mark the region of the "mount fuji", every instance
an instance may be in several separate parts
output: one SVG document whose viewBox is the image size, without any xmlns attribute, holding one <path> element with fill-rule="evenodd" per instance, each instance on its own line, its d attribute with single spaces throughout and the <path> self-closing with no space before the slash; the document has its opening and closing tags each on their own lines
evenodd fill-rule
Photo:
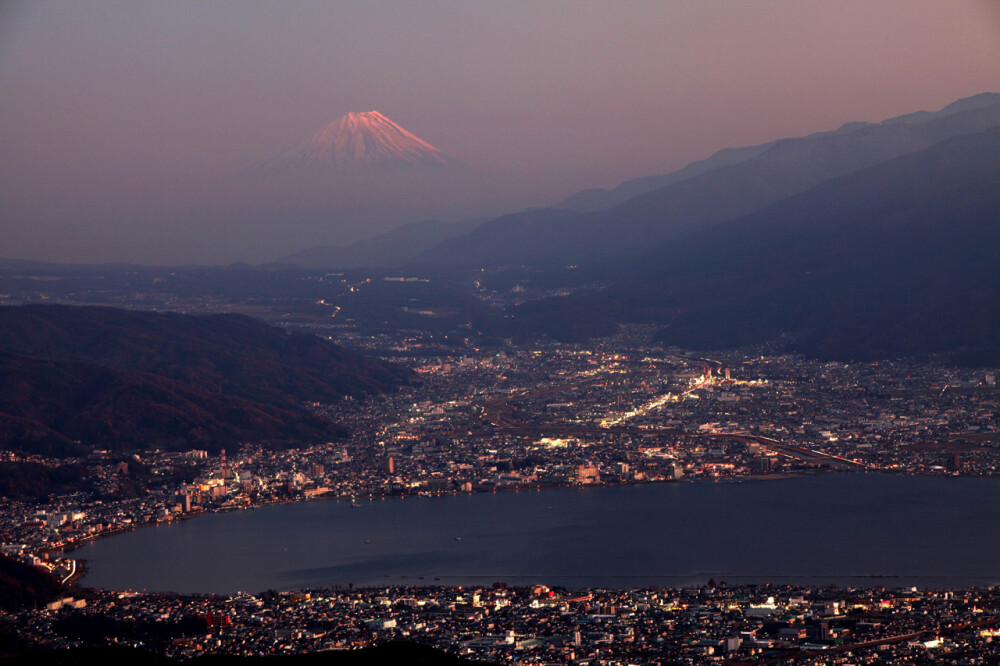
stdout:
<svg viewBox="0 0 1000 666">
<path fill-rule="evenodd" d="M 426 171 L 457 170 L 467 168 L 464 164 L 403 128 L 379 112 L 374 110 L 365 112 L 351 112 L 335 120 L 308 139 L 260 166 L 264 172 L 301 172 L 365 173 L 389 171 Z"/>
</svg>

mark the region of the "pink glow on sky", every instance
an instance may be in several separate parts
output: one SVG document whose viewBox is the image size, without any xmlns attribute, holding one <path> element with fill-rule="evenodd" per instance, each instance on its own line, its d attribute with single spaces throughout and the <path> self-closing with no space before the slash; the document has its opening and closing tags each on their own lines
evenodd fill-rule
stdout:
<svg viewBox="0 0 1000 666">
<path fill-rule="evenodd" d="M 1000 3 L 984 1 L 868 0 L 762 0 L 755 2 L 650 2 L 560 1 L 529 3 L 459 2 L 302 2 L 16 1 L 0 5 L 0 238 L 0 257 L 90 261 L 125 260 L 152 262 L 264 260 L 308 246 L 350 241 L 375 228 L 358 221 L 308 222 L 296 233 L 270 231 L 271 212 L 236 212 L 227 197 L 213 198 L 230 174 L 275 156 L 347 112 L 375 109 L 445 152 L 492 175 L 497 185 L 480 206 L 483 213 L 553 203 L 578 190 L 675 169 L 724 148 L 834 128 L 850 120 L 874 121 L 920 109 L 934 110 L 960 97 L 1000 89 Z M 466 200 L 449 214 L 475 213 L 476 205 Z"/>
</svg>

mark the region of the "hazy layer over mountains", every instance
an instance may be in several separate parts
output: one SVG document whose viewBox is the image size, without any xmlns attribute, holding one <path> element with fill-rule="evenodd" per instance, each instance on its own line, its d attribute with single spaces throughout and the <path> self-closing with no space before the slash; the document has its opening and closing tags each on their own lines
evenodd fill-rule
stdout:
<svg viewBox="0 0 1000 666">
<path fill-rule="evenodd" d="M 960 100 L 936 112 L 916 112 L 877 123 L 849 123 L 836 130 L 744 148 L 727 149 L 673 173 L 627 181 L 613 190 L 586 190 L 549 209 L 509 214 L 482 224 L 471 222 L 450 225 L 422 223 L 400 227 L 354 246 L 310 250 L 283 258 L 282 262 L 334 268 L 367 265 L 392 265 L 404 262 L 476 265 L 570 263 L 620 256 L 744 215 L 839 176 L 923 149 L 947 138 L 1000 125 L 1000 94 L 987 93 Z"/>
<path fill-rule="evenodd" d="M 836 130 L 721 153 L 669 175 L 631 181 L 612 191 L 581 195 L 594 205 L 599 198 L 656 187 L 602 210 L 539 209 L 458 223 L 431 220 L 412 223 L 347 246 L 314 248 L 257 269 L 219 270 L 200 276 L 162 276 L 142 289 L 172 302 L 163 289 L 187 299 L 250 293 L 296 311 L 303 304 L 336 309 L 338 320 L 364 334 L 424 330 L 452 344 L 471 336 L 488 347 L 507 338 L 529 340 L 544 337 L 579 341 L 616 332 L 620 323 L 637 322 L 655 327 L 662 342 L 703 349 L 773 342 L 816 356 L 847 359 L 946 352 L 971 362 L 1000 361 L 1000 263 L 995 256 L 1000 209 L 998 176 L 1000 95 L 989 93 L 964 99 L 937 112 L 916 112 L 874 124 L 850 123 Z M 72 301 L 74 293 L 106 294 L 93 270 L 45 288 Z M 3 289 L 29 301 L 39 288 L 13 267 Z M 354 269 L 339 282 L 305 279 L 315 271 Z M 423 278 L 404 282 L 378 279 L 401 274 Z M 365 289 L 347 289 L 351 279 L 365 283 Z M 130 292 L 121 292 L 111 302 L 128 302 Z M 206 291 L 195 294 L 190 287 L 201 283 Z"/>
<path fill-rule="evenodd" d="M 551 199 L 551 184 L 540 185 L 511 174 L 493 174 L 472 169 L 375 111 L 341 117 L 296 145 L 260 163 L 208 167 L 185 163 L 165 164 L 154 155 L 121 171 L 96 166 L 74 171 L 54 151 L 44 167 L 44 178 L 17 170 L 0 181 L 0 219 L 6 221 L 0 252 L 4 257 L 40 257 L 64 263 L 97 263 L 126 260 L 142 264 L 223 264 L 239 261 L 261 263 L 314 246 L 352 243 L 416 220 L 437 219 L 456 221 L 476 217 L 492 217 Z"/>
<path fill-rule="evenodd" d="M 506 312 L 509 335 L 547 335 L 571 341 L 613 333 L 621 322 L 638 322 L 662 326 L 661 341 L 686 347 L 711 348 L 750 344 L 787 336 L 797 350 L 829 358 L 873 358 L 963 349 L 968 359 L 1000 357 L 1000 207 L 1000 94 L 987 93 L 960 100 L 937 112 L 916 112 L 875 124 L 849 123 L 838 130 L 746 148 L 727 150 L 672 174 L 629 181 L 612 190 L 583 192 L 563 202 L 564 207 L 509 214 L 479 225 L 463 235 L 449 226 L 442 241 L 434 228 L 410 246 L 410 266 L 529 267 L 536 271 L 579 265 L 579 284 L 599 282 L 604 288 L 584 294 L 530 301 Z M 388 263 L 404 264 L 399 239 L 421 235 L 419 224 L 389 232 L 364 249 L 366 259 L 389 258 L 377 247 L 397 247 Z"/>
<path fill-rule="evenodd" d="M 593 213 L 569 214 L 562 210 L 540 211 L 504 217 L 485 224 L 464 236 L 452 239 L 413 258 L 416 262 L 486 264 L 557 262 L 574 263 L 641 251 L 653 243 L 679 237 L 746 214 L 834 178 L 931 146 L 940 140 L 1000 125 L 1000 96 L 981 96 L 982 107 L 952 113 L 930 114 L 921 122 L 890 122 L 885 124 L 852 126 L 849 130 L 778 141 L 756 155 L 736 164 L 719 167 L 632 198 L 608 210 Z"/>
<path fill-rule="evenodd" d="M 705 160 L 696 161 L 677 171 L 663 175 L 638 178 L 627 181 L 612 189 L 591 189 L 582 191 L 553 206 L 583 212 L 609 209 L 634 197 L 701 174 L 718 167 L 737 164 L 757 156 L 785 139 L 748 147 L 723 149 Z M 963 111 L 1000 104 L 1000 95 L 993 93 L 984 93 L 956 101 L 937 112 L 920 111 L 884 120 L 879 125 L 920 123 Z M 873 125 L 869 123 L 850 122 L 831 132 L 818 132 L 803 138 L 810 139 L 853 132 Z"/>
<path fill-rule="evenodd" d="M 345 246 L 325 246 L 308 249 L 285 257 L 279 262 L 313 268 L 348 268 L 398 265 L 411 259 L 416 255 L 432 248 L 446 240 L 463 235 L 485 222 L 487 218 L 475 218 L 470 220 L 455 223 L 438 220 L 427 220 L 404 225 L 379 235 Z"/>
<path fill-rule="evenodd" d="M 995 249 L 1000 246 L 1000 128 L 949 139 L 926 149 L 838 178 L 759 211 L 691 236 L 662 244 L 617 267 L 614 284 L 597 294 L 531 302 L 514 309 L 520 323 L 568 340 L 614 332 L 616 322 L 637 321 L 665 326 L 658 336 L 662 342 L 701 349 L 739 346 L 770 340 L 789 334 L 795 337 L 793 348 L 813 356 L 844 359 L 879 358 L 963 349 L 968 361 L 1000 359 L 1000 262 Z"/>
</svg>

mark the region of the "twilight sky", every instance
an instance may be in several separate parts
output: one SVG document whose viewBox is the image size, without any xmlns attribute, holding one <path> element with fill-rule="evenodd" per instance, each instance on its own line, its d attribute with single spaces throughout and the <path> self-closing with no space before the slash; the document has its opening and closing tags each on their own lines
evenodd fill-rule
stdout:
<svg viewBox="0 0 1000 666">
<path fill-rule="evenodd" d="M 5 0 L 0 10 L 0 257 L 89 262 L 195 263 L 260 262 L 315 245 L 345 243 L 406 221 L 439 215 L 451 219 L 549 204 L 588 186 L 612 186 L 631 177 L 669 172 L 719 149 L 834 128 L 850 120 L 874 121 L 920 109 L 935 110 L 960 97 L 1000 89 L 1000 4 L 991 0 L 759 0 L 755 2 L 610 0 L 337 2 Z M 272 157 L 347 112 L 377 109 L 413 133 L 482 171 L 490 187 L 430 202 L 372 202 L 338 195 L 316 202 L 248 196 L 233 184 L 239 171 Z"/>
</svg>

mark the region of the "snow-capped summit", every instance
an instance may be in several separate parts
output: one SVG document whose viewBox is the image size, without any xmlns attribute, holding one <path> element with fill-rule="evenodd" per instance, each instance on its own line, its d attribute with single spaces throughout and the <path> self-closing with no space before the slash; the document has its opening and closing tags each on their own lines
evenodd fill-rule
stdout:
<svg viewBox="0 0 1000 666">
<path fill-rule="evenodd" d="M 288 171 L 372 171 L 427 168 L 446 169 L 461 167 L 461 163 L 398 125 L 379 112 L 374 110 L 365 112 L 351 112 L 334 121 L 307 140 L 264 165 L 267 170 Z"/>
</svg>

